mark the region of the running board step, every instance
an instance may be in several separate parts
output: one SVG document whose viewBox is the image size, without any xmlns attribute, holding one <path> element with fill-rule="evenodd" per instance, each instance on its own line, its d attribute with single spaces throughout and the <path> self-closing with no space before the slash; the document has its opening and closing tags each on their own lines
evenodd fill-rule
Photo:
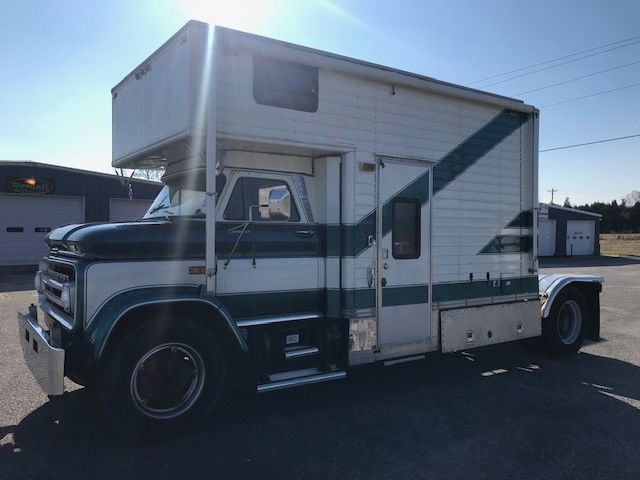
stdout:
<svg viewBox="0 0 640 480">
<path fill-rule="evenodd" d="M 285 349 L 284 355 L 285 353 L 285 359 L 290 360 L 312 356 L 313 356 L 319 353 L 318 347 L 300 347 L 286 350 Z"/>
<path fill-rule="evenodd" d="M 256 390 L 260 393 L 295 387 L 329 381 L 341 379 L 346 377 L 346 372 L 341 370 L 315 374 L 311 375 L 280 380 L 258 385 Z"/>
</svg>

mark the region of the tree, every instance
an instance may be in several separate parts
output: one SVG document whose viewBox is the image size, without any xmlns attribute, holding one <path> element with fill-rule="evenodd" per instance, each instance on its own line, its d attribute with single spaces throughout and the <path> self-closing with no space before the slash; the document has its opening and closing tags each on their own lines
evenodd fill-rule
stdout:
<svg viewBox="0 0 640 480">
<path fill-rule="evenodd" d="M 564 207 L 571 208 L 571 204 L 570 199 L 569 197 L 566 197 L 564 202 L 563 205 Z"/>
</svg>

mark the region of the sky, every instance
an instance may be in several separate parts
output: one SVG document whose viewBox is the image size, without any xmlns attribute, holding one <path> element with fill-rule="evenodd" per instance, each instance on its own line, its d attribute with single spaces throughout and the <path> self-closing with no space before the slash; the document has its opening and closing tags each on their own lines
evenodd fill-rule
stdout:
<svg viewBox="0 0 640 480">
<path fill-rule="evenodd" d="M 197 2 L 193 0 L 17 1 L 0 0 L 0 160 L 29 160 L 111 173 L 111 88 L 190 19 L 196 19 L 308 46 L 522 99 L 541 109 L 540 148 L 544 149 L 640 133 L 640 85 L 601 95 L 590 94 L 640 83 L 640 40 L 628 46 L 495 85 L 487 84 L 532 71 L 528 70 L 477 83 L 485 78 L 613 42 L 640 35 L 640 2 L 609 0 L 518 1 L 406 0 L 238 0 Z M 549 189 L 556 188 L 556 204 L 569 197 L 573 204 L 619 199 L 640 186 L 640 137 L 590 146 L 540 153 L 539 166 L 540 201 L 550 200 Z M 634 62 L 638 63 L 540 91 L 525 93 L 538 88 Z M 557 105 L 552 104 L 583 96 L 590 97 Z"/>
</svg>

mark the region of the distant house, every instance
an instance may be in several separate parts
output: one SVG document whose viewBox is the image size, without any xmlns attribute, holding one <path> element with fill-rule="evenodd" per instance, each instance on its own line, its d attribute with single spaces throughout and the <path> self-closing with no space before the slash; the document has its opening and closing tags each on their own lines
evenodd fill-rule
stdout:
<svg viewBox="0 0 640 480">
<path fill-rule="evenodd" d="M 600 255 L 599 239 L 601 215 L 571 208 L 563 207 L 553 204 L 544 204 L 540 203 L 538 211 L 538 256 L 566 256 L 589 255 Z"/>
</svg>

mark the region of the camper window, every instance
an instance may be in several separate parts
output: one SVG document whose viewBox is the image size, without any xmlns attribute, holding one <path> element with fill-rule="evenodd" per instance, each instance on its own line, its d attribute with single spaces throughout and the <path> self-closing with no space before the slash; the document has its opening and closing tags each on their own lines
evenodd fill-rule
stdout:
<svg viewBox="0 0 640 480">
<path fill-rule="evenodd" d="M 256 55 L 253 59 L 253 96 L 256 102 L 260 104 L 308 112 L 316 112 L 318 107 L 318 68 L 314 67 Z"/>
<path fill-rule="evenodd" d="M 291 200 L 289 206 L 289 219 L 284 221 L 295 222 L 300 221 L 300 216 L 296 207 L 291 190 L 285 181 L 281 180 L 247 177 L 242 177 L 237 180 L 232 191 L 223 215 L 224 219 L 229 220 L 245 221 L 249 220 L 249 207 L 258 206 L 252 213 L 252 219 L 255 221 L 282 221 L 284 217 L 278 217 L 272 218 L 269 212 L 269 203 L 271 191 L 275 188 L 285 188 L 289 191 L 289 195 Z"/>
<path fill-rule="evenodd" d="M 420 257 L 420 212 L 421 208 L 420 203 L 417 199 L 406 199 L 400 198 L 394 200 L 393 205 L 392 230 L 392 254 L 394 259 L 412 259 Z"/>
</svg>

